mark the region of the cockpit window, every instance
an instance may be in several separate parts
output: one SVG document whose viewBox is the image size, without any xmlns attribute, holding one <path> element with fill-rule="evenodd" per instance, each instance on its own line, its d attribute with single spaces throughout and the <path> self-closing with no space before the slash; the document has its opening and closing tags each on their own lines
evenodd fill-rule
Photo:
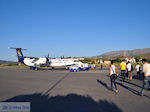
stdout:
<svg viewBox="0 0 150 112">
<path fill-rule="evenodd" d="M 79 60 L 74 60 L 74 62 L 79 62 Z"/>
</svg>

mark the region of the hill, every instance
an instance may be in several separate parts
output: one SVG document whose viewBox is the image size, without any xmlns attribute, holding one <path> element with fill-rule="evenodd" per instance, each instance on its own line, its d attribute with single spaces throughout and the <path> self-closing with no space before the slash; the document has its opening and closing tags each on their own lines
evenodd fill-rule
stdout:
<svg viewBox="0 0 150 112">
<path fill-rule="evenodd" d="M 14 64 L 18 62 L 9 61 L 1 60 L 0 60 L 0 64 Z"/>
<path fill-rule="evenodd" d="M 108 52 L 97 56 L 93 56 L 99 58 L 105 58 L 116 57 L 129 56 L 127 57 L 139 56 L 143 56 L 141 55 L 146 56 L 148 56 L 150 53 L 150 48 L 144 48 L 146 49 L 141 49 L 127 50 L 114 51 Z"/>
</svg>

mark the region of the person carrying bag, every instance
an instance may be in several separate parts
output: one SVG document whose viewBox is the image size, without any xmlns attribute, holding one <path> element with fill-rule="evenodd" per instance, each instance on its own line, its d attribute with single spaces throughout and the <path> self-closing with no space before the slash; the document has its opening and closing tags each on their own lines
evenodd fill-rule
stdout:
<svg viewBox="0 0 150 112">
<path fill-rule="evenodd" d="M 113 63 L 113 61 L 111 61 L 110 70 L 109 68 L 109 73 L 111 84 L 111 89 L 113 92 L 113 83 L 115 87 L 115 93 L 118 93 L 117 84 L 116 86 L 116 81 L 115 81 L 117 78 L 119 74 L 119 70 L 118 69 Z M 117 70 L 117 74 L 116 72 Z"/>
</svg>

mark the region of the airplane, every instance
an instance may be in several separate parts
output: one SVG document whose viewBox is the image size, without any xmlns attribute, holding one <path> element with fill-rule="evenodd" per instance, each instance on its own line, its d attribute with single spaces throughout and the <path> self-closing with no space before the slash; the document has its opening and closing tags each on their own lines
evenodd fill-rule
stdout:
<svg viewBox="0 0 150 112">
<path fill-rule="evenodd" d="M 53 70 L 55 66 L 56 67 L 64 67 L 69 68 L 69 66 L 78 65 L 78 66 L 82 66 L 83 63 L 81 62 L 77 59 L 64 59 L 60 58 L 52 59 L 49 58 L 49 53 L 47 57 L 40 57 L 42 58 L 34 57 L 29 57 L 23 56 L 22 50 L 26 50 L 27 49 L 17 48 L 10 47 L 10 49 L 14 49 L 16 50 L 19 64 L 24 64 L 30 67 L 30 69 L 37 70 L 41 67 L 52 67 Z"/>
</svg>

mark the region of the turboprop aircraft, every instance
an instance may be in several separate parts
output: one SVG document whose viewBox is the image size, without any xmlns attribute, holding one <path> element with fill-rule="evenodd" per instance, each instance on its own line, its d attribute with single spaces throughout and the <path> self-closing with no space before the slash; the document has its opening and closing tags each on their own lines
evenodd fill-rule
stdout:
<svg viewBox="0 0 150 112">
<path fill-rule="evenodd" d="M 63 66 L 67 68 L 68 66 L 79 65 L 77 66 L 82 66 L 83 63 L 81 62 L 77 59 L 60 59 L 62 58 L 51 59 L 50 60 L 49 55 L 46 57 L 41 58 L 35 57 L 29 57 L 23 56 L 22 50 L 26 50 L 27 49 L 18 48 L 14 48 L 10 47 L 10 49 L 16 49 L 18 60 L 18 61 L 20 64 L 24 64 L 28 66 L 32 69 L 37 70 L 41 67 L 52 67 L 53 70 L 55 66 L 56 67 L 63 67 Z"/>
</svg>

